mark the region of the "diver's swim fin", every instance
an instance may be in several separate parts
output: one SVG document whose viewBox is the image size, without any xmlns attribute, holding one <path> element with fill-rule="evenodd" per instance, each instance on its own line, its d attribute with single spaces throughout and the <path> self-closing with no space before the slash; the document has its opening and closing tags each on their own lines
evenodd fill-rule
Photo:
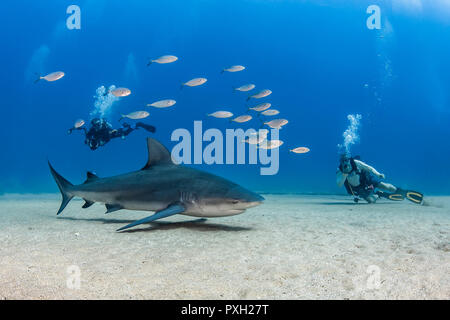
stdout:
<svg viewBox="0 0 450 320">
<path fill-rule="evenodd" d="M 137 128 L 142 128 L 152 133 L 155 133 L 156 132 L 156 128 L 154 126 L 150 125 L 140 122 L 136 123 L 136 125 Z"/>
<path fill-rule="evenodd" d="M 394 201 L 402 201 L 406 198 L 405 197 L 402 193 L 390 193 L 379 191 L 377 191 L 376 194 L 380 197 L 381 197 Z"/>
<path fill-rule="evenodd" d="M 424 197 L 422 193 L 415 191 L 410 190 L 406 190 L 405 193 L 405 197 L 409 200 L 417 204 L 422 204 L 423 200 Z"/>
<path fill-rule="evenodd" d="M 423 200 L 424 197 L 422 193 L 416 191 L 410 190 L 405 190 L 398 188 L 397 187 L 397 192 L 392 194 L 380 191 L 376 193 L 381 197 L 382 197 L 395 201 L 400 201 L 405 199 L 405 198 L 414 203 L 418 204 L 422 204 Z"/>
<path fill-rule="evenodd" d="M 390 194 L 388 195 L 388 199 L 394 201 L 402 201 L 406 198 L 401 194 L 394 193 L 396 194 Z"/>
<path fill-rule="evenodd" d="M 177 214 L 178 214 L 185 211 L 185 207 L 178 203 L 177 204 L 173 204 L 162 210 L 157 212 L 154 214 L 150 216 L 136 221 L 118 229 L 115 231 L 121 231 L 141 224 L 150 222 L 163 218 Z"/>
</svg>

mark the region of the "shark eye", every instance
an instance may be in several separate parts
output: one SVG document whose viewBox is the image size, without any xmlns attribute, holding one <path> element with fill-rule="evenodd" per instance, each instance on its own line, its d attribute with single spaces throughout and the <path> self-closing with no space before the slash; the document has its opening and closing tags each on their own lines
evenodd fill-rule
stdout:
<svg viewBox="0 0 450 320">
<path fill-rule="evenodd" d="M 231 202 L 234 204 L 240 203 L 239 202 L 239 200 L 235 199 L 234 198 Z"/>
</svg>

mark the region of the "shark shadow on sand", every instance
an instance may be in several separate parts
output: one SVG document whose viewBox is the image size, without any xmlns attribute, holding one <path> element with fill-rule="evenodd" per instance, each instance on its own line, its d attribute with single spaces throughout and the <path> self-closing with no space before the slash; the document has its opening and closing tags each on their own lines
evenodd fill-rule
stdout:
<svg viewBox="0 0 450 320">
<path fill-rule="evenodd" d="M 123 231 L 128 233 L 139 232 L 147 232 L 161 230 L 169 230 L 181 228 L 192 229 L 199 231 L 224 231 L 229 232 L 250 231 L 253 229 L 248 227 L 230 226 L 224 224 L 210 223 L 204 223 L 208 221 L 205 217 L 200 219 L 186 221 L 172 222 L 155 221 L 148 223 L 149 227 L 131 230 Z M 120 224 L 131 223 L 135 220 L 112 219 L 102 218 L 84 218 L 62 217 L 57 218 L 63 220 L 77 221 L 100 222 L 104 224 Z"/>
</svg>

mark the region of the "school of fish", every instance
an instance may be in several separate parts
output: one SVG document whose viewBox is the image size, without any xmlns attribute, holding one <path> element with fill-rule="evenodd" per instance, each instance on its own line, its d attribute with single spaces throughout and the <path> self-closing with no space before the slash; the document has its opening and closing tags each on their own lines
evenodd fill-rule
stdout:
<svg viewBox="0 0 450 320">
<path fill-rule="evenodd" d="M 233 118 L 234 114 L 226 110 L 220 110 L 206 115 L 207 116 L 220 119 L 230 119 L 230 122 L 241 124 L 251 121 L 253 119 L 259 119 L 262 126 L 266 125 L 272 129 L 279 130 L 289 122 L 287 119 L 275 119 L 268 121 L 261 120 L 261 116 L 270 117 L 280 114 L 279 110 L 271 108 L 272 104 L 268 102 L 264 102 L 251 107 L 247 107 L 247 111 L 251 111 L 256 112 L 256 117 L 249 114 L 242 114 Z M 279 148 L 284 142 L 280 140 L 267 140 L 269 130 L 265 129 L 260 129 L 242 142 L 256 145 L 260 148 L 267 149 Z M 148 60 L 147 66 L 154 64 L 169 64 L 178 61 L 179 57 L 172 55 L 165 55 Z M 61 71 L 56 71 L 43 76 L 38 75 L 35 83 L 41 80 L 45 80 L 48 82 L 53 82 L 59 80 L 65 76 L 65 73 Z M 176 100 L 172 99 L 165 99 L 156 101 L 147 105 L 147 107 L 151 107 L 163 109 L 171 107 L 176 104 Z M 146 111 L 135 111 L 127 114 L 121 114 L 120 120 L 127 118 L 133 120 L 143 119 L 148 117 L 150 113 Z M 198 87 L 203 85 L 209 80 L 204 77 L 197 77 L 182 83 L 180 89 L 184 87 Z M 106 93 L 120 98 L 130 96 L 131 90 L 124 87 L 118 87 Z M 246 97 L 247 102 L 253 99 L 262 99 L 271 95 L 272 91 L 268 89 L 264 89 Z M 242 65 L 232 65 L 222 69 L 221 73 L 234 73 L 242 71 L 247 68 Z M 256 88 L 255 83 L 248 83 L 237 87 L 233 87 L 233 91 L 244 92 L 249 92 Z M 288 151 L 299 154 L 309 153 L 310 149 L 306 147 L 296 147 Z M 85 125 L 85 120 L 79 119 L 74 124 L 74 128 L 80 128 Z"/>
</svg>

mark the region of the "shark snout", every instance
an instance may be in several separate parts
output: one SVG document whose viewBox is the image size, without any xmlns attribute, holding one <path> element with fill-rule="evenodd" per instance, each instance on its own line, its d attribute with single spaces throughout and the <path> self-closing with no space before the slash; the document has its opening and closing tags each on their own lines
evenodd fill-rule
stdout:
<svg viewBox="0 0 450 320">
<path fill-rule="evenodd" d="M 261 196 L 257 194 L 254 194 L 250 199 L 246 199 L 246 201 L 242 201 L 242 204 L 246 207 L 244 208 L 249 208 L 257 206 L 261 204 L 265 199 Z"/>
<path fill-rule="evenodd" d="M 230 189 L 229 195 L 233 200 L 234 198 L 234 208 L 239 209 L 245 209 L 257 206 L 261 204 L 265 199 L 261 196 L 260 195 L 245 189 L 241 187 L 237 187 L 231 190 Z"/>
<path fill-rule="evenodd" d="M 241 209 L 246 209 L 258 206 L 259 205 L 263 202 L 261 201 L 249 201 L 245 202 L 241 202 L 239 206 L 237 206 Z"/>
</svg>

